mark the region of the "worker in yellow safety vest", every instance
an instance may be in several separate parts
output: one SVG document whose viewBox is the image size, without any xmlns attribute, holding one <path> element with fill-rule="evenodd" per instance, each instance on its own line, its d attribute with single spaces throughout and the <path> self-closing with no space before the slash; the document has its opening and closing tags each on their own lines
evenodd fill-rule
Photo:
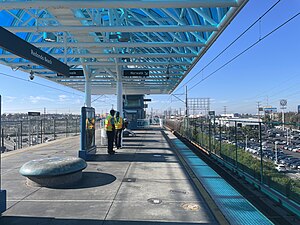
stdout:
<svg viewBox="0 0 300 225">
<path fill-rule="evenodd" d="M 119 112 L 116 112 L 115 121 L 115 130 L 116 128 L 115 137 L 115 144 L 117 148 L 117 149 L 121 148 L 121 141 L 122 135 L 122 131 L 124 128 L 123 118 L 121 117 Z"/>
<path fill-rule="evenodd" d="M 115 154 L 115 151 L 113 149 L 113 145 L 115 134 L 115 120 L 114 116 L 115 114 L 115 110 L 111 109 L 113 110 L 110 110 L 110 114 L 106 117 L 105 122 L 105 128 L 107 136 L 108 142 L 108 154 L 113 155 L 111 154 Z"/>
</svg>

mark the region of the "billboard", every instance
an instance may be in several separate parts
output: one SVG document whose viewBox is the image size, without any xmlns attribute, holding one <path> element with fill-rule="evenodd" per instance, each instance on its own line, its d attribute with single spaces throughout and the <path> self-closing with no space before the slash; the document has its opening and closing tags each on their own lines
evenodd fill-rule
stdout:
<svg viewBox="0 0 300 225">
<path fill-rule="evenodd" d="M 267 113 L 276 113 L 277 112 L 277 108 L 275 107 L 267 107 L 269 108 L 264 108 L 264 112 Z"/>
</svg>

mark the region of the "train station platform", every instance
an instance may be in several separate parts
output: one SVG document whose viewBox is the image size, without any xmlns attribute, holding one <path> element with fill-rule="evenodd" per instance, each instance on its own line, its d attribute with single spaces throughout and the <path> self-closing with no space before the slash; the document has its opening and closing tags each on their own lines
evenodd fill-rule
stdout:
<svg viewBox="0 0 300 225">
<path fill-rule="evenodd" d="M 116 155 L 107 155 L 105 146 L 100 146 L 100 132 L 97 133 L 96 138 L 98 145 L 96 157 L 88 162 L 88 166 L 83 172 L 83 177 L 80 183 L 69 187 L 59 188 L 31 187 L 26 185 L 26 179 L 18 173 L 22 165 L 30 160 L 55 156 L 77 156 L 80 144 L 80 136 L 75 136 L 8 153 L 2 154 L 2 189 L 7 190 L 7 209 L 0 219 L 0 225 L 21 224 L 101 224 L 114 224 L 121 225 L 142 224 L 151 225 L 156 224 L 165 225 L 174 224 L 178 225 L 201 224 L 229 224 L 225 221 L 220 221 L 214 214 L 206 200 L 198 190 L 177 156 L 174 150 L 167 141 L 166 136 L 160 128 L 154 127 L 150 129 L 136 131 L 137 136 L 124 138 L 124 148 L 118 149 Z"/>
</svg>

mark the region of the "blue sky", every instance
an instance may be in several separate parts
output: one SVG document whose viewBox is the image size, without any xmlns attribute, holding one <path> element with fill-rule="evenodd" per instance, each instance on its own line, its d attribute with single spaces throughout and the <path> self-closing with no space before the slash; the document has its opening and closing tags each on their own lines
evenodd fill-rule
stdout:
<svg viewBox="0 0 300 225">
<path fill-rule="evenodd" d="M 297 17 L 262 41 L 228 65 L 188 91 L 188 96 L 192 98 L 210 97 L 211 101 L 211 110 L 222 113 L 225 105 L 228 112 L 255 113 L 257 109 L 257 102 L 264 106 L 279 107 L 279 99 L 288 99 L 287 111 L 296 111 L 298 103 L 300 106 L 300 41 L 300 16 Z M 70 112 L 79 114 L 80 108 L 84 102 L 84 94 L 37 77 L 33 81 L 55 88 L 53 89 L 38 85 L 28 80 L 28 74 L 18 71 L 14 72 L 9 68 L 0 65 L 0 72 L 9 75 L 27 80 L 19 80 L 0 74 L 0 93 L 3 97 L 2 112 L 15 112 L 44 111 L 44 106 L 49 113 L 59 112 L 66 113 Z M 268 14 L 219 58 L 187 84 L 189 89 L 194 85 L 210 74 L 232 58 L 294 15 L 300 12 L 300 0 L 281 0 L 272 11 Z M 181 94 L 185 91 L 181 86 L 197 73 L 232 41 L 264 13 L 270 7 L 278 0 L 250 0 L 247 4 L 193 69 L 179 87 L 175 90 L 174 94 Z M 153 95 L 146 98 L 153 98 L 149 105 L 149 109 L 153 108 L 154 113 L 173 108 L 184 108 L 183 104 L 175 98 L 168 95 Z M 91 104 L 100 113 L 108 111 L 115 103 L 116 96 L 102 96 Z M 93 96 L 94 100 L 100 96 Z"/>
</svg>

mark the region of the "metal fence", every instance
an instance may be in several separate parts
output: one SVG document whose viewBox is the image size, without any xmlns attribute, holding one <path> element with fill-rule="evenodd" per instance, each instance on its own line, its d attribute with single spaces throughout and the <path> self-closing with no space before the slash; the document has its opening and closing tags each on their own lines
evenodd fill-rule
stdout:
<svg viewBox="0 0 300 225">
<path fill-rule="evenodd" d="M 236 170 L 241 172 L 251 177 L 259 183 L 266 185 L 282 194 L 286 197 L 300 204 L 300 167 L 292 168 L 292 161 L 297 162 L 297 158 L 300 158 L 300 132 L 298 124 L 289 124 L 283 125 L 279 123 L 266 123 L 255 121 L 199 119 L 186 118 L 182 120 L 167 120 L 166 125 L 177 132 L 182 136 L 199 145 L 204 149 L 212 156 L 221 160 Z M 276 167 L 280 163 L 284 165 L 285 171 L 279 171 Z"/>
<path fill-rule="evenodd" d="M 80 118 L 66 118 L 62 119 L 57 118 L 47 119 L 32 119 L 28 120 L 8 121 L 2 121 L 2 134 L 0 142 L 0 146 L 2 146 L 3 151 L 9 151 L 18 149 L 47 142 L 61 138 L 79 134 L 80 132 Z"/>
</svg>

